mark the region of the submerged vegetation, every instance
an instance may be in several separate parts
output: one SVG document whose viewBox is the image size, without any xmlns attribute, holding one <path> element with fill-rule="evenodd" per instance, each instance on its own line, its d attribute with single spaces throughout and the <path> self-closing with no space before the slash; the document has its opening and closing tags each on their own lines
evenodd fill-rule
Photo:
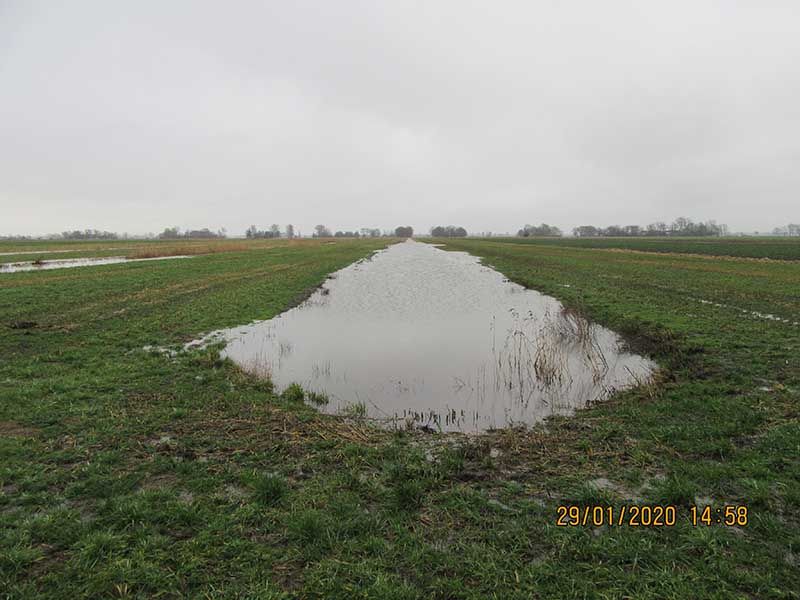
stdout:
<svg viewBox="0 0 800 600">
<path fill-rule="evenodd" d="M 630 347 L 653 356 L 663 368 L 659 381 L 616 395 L 611 401 L 533 429 L 510 429 L 469 436 L 380 431 L 362 421 L 357 407 L 346 416 L 323 416 L 305 403 L 301 387 L 282 393 L 220 359 L 218 346 L 174 354 L 143 351 L 143 347 L 177 347 L 201 333 L 273 316 L 302 299 L 330 273 L 386 245 L 386 240 L 253 241 L 245 248 L 190 259 L 5 275 L 0 281 L 0 592 L 13 598 L 78 597 L 439 598 L 624 597 L 647 598 L 796 598 L 800 583 L 800 449 L 798 340 L 800 336 L 800 263 L 600 250 L 573 246 L 576 240 L 446 240 L 446 249 L 470 251 L 517 282 L 562 299 L 569 310 L 559 328 L 582 327 L 571 310 L 623 333 Z M 558 505 L 640 505 L 675 504 L 680 518 L 670 527 L 556 526 Z M 692 504 L 748 506 L 747 526 L 691 525 L 688 516 Z M 711 253 L 742 252 L 742 245 L 726 240 L 705 241 Z M 679 252 L 698 253 L 669 238 Z M 796 244 L 784 250 L 800 257 Z"/>
</svg>

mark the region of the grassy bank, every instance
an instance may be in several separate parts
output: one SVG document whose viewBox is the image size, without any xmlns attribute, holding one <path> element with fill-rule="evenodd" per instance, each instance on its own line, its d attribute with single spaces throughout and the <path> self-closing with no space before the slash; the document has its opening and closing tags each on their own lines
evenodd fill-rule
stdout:
<svg viewBox="0 0 800 600">
<path fill-rule="evenodd" d="M 185 260 L 6 275 L 0 279 L 0 595 L 16 598 L 131 597 L 366 598 L 660 598 L 797 597 L 800 548 L 800 453 L 798 337 L 800 265 L 602 251 L 536 244 L 463 240 L 448 243 L 448 249 L 468 250 L 521 283 L 553 295 L 625 334 L 633 346 L 654 356 L 664 368 L 657 385 L 618 395 L 613 401 L 531 431 L 503 431 L 471 438 L 381 432 L 361 422 L 319 415 L 291 394 L 281 396 L 220 359 L 214 349 L 171 357 L 142 351 L 142 346 L 179 344 L 209 330 L 275 315 L 322 281 L 326 274 L 383 246 L 381 241 L 314 242 L 200 256 Z M 675 527 L 556 527 L 558 504 L 676 503 L 681 515 Z M 687 507 L 694 502 L 748 505 L 750 521 L 743 527 L 690 526 Z M 752 314 L 770 313 L 790 323 Z"/>
</svg>

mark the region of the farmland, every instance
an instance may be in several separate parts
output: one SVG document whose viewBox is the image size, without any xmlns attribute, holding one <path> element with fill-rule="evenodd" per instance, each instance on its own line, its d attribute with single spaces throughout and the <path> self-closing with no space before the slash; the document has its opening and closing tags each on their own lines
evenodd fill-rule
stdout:
<svg viewBox="0 0 800 600">
<path fill-rule="evenodd" d="M 323 415 L 306 405 L 295 388 L 283 394 L 219 357 L 219 346 L 171 355 L 143 349 L 148 346 L 174 349 L 208 331 L 271 317 L 300 301 L 330 273 L 385 246 L 390 240 L 203 242 L 202 251 L 187 252 L 184 244 L 158 246 L 160 253 L 196 253 L 191 259 L 0 275 L 0 595 L 16 598 L 132 597 L 385 598 L 728 598 L 796 598 L 800 583 L 800 263 L 735 258 L 800 259 L 797 243 L 658 240 L 659 247 L 605 246 L 651 252 L 606 251 L 581 240 L 448 240 L 444 249 L 470 252 L 518 283 L 556 297 L 567 306 L 623 334 L 630 347 L 655 359 L 662 368 L 655 382 L 616 395 L 609 401 L 531 429 L 508 429 L 471 436 L 383 431 L 358 418 Z M 563 505 L 675 505 L 680 517 L 673 527 L 556 526 L 557 507 Z M 151 253 L 153 244 L 105 242 L 99 245 L 1 244 L 0 253 L 69 248 L 76 256 Z M 691 525 L 687 516 L 692 504 L 748 506 L 747 525 Z M 33 260 L 17 253 L 2 260 Z"/>
<path fill-rule="evenodd" d="M 580 238 L 576 237 L 554 238 L 515 238 L 509 237 L 496 240 L 507 243 L 547 245 L 572 247 L 666 253 L 696 254 L 700 255 L 760 258 L 783 260 L 800 260 L 800 239 L 789 237 L 731 237 L 709 238 L 685 237 L 596 237 Z"/>
</svg>

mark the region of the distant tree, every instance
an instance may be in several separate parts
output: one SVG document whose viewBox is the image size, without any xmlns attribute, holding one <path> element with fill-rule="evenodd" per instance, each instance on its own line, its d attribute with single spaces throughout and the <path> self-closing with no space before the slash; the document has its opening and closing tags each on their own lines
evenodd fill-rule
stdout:
<svg viewBox="0 0 800 600">
<path fill-rule="evenodd" d="M 624 235 L 624 229 L 618 225 L 611 225 L 602 230 L 602 235 L 608 237 L 619 237 Z"/>
<path fill-rule="evenodd" d="M 251 239 L 257 237 L 258 237 L 258 231 L 256 226 L 255 225 L 251 225 L 246 231 L 246 238 Z"/>
<path fill-rule="evenodd" d="M 291 224 L 287 225 L 286 224 L 285 235 L 288 240 L 289 239 L 293 239 L 295 236 L 294 226 Z"/>
<path fill-rule="evenodd" d="M 325 238 L 332 237 L 332 233 L 326 226 L 322 225 L 317 225 L 314 232 L 313 237 L 318 238 Z"/>
<path fill-rule="evenodd" d="M 588 225 L 583 225 L 585 226 L 580 226 L 573 229 L 573 235 L 577 237 L 595 237 L 600 235 L 600 231 L 597 227 Z"/>
<path fill-rule="evenodd" d="M 786 226 L 787 234 L 790 236 L 800 236 L 800 224 L 793 224 L 791 223 Z"/>
<path fill-rule="evenodd" d="M 670 230 L 670 234 L 684 236 L 718 236 L 725 235 L 729 232 L 727 226 L 723 224 L 718 224 L 713 219 L 706 222 L 695 223 L 691 219 L 684 217 L 680 217 L 672 223 Z"/>
<path fill-rule="evenodd" d="M 157 236 L 161 239 L 175 239 L 181 236 L 179 227 L 173 227 L 171 228 L 165 228 L 163 232 Z"/>
<path fill-rule="evenodd" d="M 280 226 L 277 224 L 272 224 L 270 227 L 269 231 L 271 235 L 268 237 L 275 238 L 279 238 L 280 236 Z"/>
<path fill-rule="evenodd" d="M 61 238 L 71 240 L 103 240 L 118 239 L 118 234 L 113 232 L 96 230 L 97 229 L 87 229 L 82 231 L 81 230 L 67 231 L 62 232 L 60 236 Z"/>
<path fill-rule="evenodd" d="M 543 223 L 538 226 L 527 224 L 517 232 L 517 236 L 524 237 L 540 236 L 557 237 L 563 236 L 561 230 L 557 227 Z"/>
<path fill-rule="evenodd" d="M 413 228 L 410 226 L 400 226 L 395 229 L 394 233 L 396 237 L 408 238 L 413 236 Z"/>
<path fill-rule="evenodd" d="M 586 237 L 601 236 L 614 237 L 659 236 L 671 235 L 686 236 L 719 236 L 728 234 L 728 229 L 726 225 L 717 223 L 713 220 L 696 223 L 685 217 L 679 217 L 669 226 L 662 222 L 651 223 L 644 229 L 637 225 L 629 225 L 622 227 L 618 225 L 612 225 L 602 228 L 587 225 L 574 228 L 572 233 L 577 237 Z M 520 236 L 525 233 L 521 229 Z"/>
<path fill-rule="evenodd" d="M 380 229 L 374 228 L 361 228 L 360 233 L 361 237 L 370 237 L 374 238 L 382 236 L 381 235 Z"/>
<path fill-rule="evenodd" d="M 684 217 L 678 217 L 672 224 L 670 229 L 671 233 L 678 235 L 684 234 L 688 233 L 690 229 L 693 225 L 691 219 Z"/>
<path fill-rule="evenodd" d="M 430 231 L 432 237 L 467 237 L 467 232 L 465 228 L 451 225 L 446 226 L 435 226 Z"/>
<path fill-rule="evenodd" d="M 184 233 L 183 237 L 188 238 L 210 239 L 224 237 L 224 232 L 213 232 L 208 228 L 204 228 L 199 230 L 194 230 L 188 231 Z"/>
<path fill-rule="evenodd" d="M 655 222 L 647 225 L 646 229 L 645 234 L 649 236 L 666 236 L 668 231 L 666 223 L 662 222 Z"/>
<path fill-rule="evenodd" d="M 637 225 L 629 225 L 624 227 L 624 236 L 635 237 L 641 235 L 642 231 L 641 227 Z"/>
</svg>

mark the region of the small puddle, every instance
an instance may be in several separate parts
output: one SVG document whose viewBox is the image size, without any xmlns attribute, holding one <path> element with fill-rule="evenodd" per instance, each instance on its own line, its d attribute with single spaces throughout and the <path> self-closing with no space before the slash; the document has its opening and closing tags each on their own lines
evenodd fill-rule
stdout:
<svg viewBox="0 0 800 600">
<path fill-rule="evenodd" d="M 55 259 L 43 261 L 35 261 L 8 263 L 0 264 L 0 273 L 9 273 L 31 271 L 47 270 L 112 264 L 173 259 L 190 258 L 184 254 L 183 255 L 169 256 L 146 258 L 127 258 L 122 256 L 112 257 L 87 258 L 65 259 Z"/>
<path fill-rule="evenodd" d="M 648 381 L 656 366 L 652 361 L 624 350 L 621 339 L 613 332 L 564 309 L 557 300 L 513 283 L 466 252 L 446 252 L 427 244 L 410 241 L 393 246 L 332 275 L 306 302 L 272 319 L 210 334 L 198 343 L 221 337 L 228 343 L 222 353 L 252 373 L 271 378 L 279 390 L 295 382 L 329 399 L 320 409 L 331 414 L 352 411 L 378 419 L 390 426 L 420 426 L 446 431 L 477 431 L 523 423 L 532 424 L 554 414 L 569 414 L 576 408 L 607 398 L 613 391 Z"/>
</svg>

